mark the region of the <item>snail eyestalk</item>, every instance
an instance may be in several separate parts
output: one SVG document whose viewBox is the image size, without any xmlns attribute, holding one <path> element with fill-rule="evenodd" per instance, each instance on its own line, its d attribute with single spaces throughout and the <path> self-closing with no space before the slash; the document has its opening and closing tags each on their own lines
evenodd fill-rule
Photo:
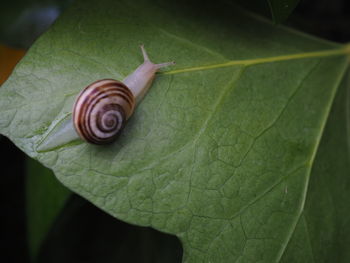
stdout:
<svg viewBox="0 0 350 263">
<path fill-rule="evenodd" d="M 175 62 L 168 62 L 156 64 L 151 61 L 143 45 L 140 46 L 143 55 L 144 61 L 135 71 L 124 79 L 123 82 L 131 91 L 136 99 L 136 103 L 139 103 L 143 98 L 147 92 L 151 85 L 155 77 L 155 73 L 160 69 L 165 67 L 170 66 L 175 64 Z"/>
<path fill-rule="evenodd" d="M 177 64 L 173 61 L 169 62 L 168 62 L 156 64 L 154 65 L 158 68 L 156 69 L 161 69 L 161 68 Z M 150 60 L 148 55 L 144 47 L 144 45 L 140 45 L 141 50 L 143 55 L 144 61 L 145 62 L 151 62 L 153 64 Z"/>
</svg>

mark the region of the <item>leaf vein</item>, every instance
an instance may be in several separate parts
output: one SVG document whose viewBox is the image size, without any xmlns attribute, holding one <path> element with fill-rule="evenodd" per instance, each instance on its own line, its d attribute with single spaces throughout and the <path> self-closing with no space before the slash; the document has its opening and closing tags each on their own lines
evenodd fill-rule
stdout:
<svg viewBox="0 0 350 263">
<path fill-rule="evenodd" d="M 269 57 L 251 59 L 241 60 L 233 60 L 226 62 L 216 64 L 195 66 L 181 69 L 177 69 L 159 73 L 159 74 L 166 75 L 176 74 L 195 71 L 199 71 L 213 69 L 229 67 L 236 66 L 248 66 L 261 64 L 266 63 L 270 63 L 284 61 L 312 58 L 319 58 L 324 57 L 339 56 L 350 55 L 350 48 L 346 46 L 336 49 L 324 50 L 312 52 L 308 52 L 292 54 Z"/>
</svg>

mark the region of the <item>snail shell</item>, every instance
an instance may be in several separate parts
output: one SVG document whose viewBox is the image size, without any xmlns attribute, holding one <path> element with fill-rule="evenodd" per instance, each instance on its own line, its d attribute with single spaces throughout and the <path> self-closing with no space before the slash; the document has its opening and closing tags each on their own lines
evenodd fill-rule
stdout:
<svg viewBox="0 0 350 263">
<path fill-rule="evenodd" d="M 73 108 L 73 121 L 75 129 L 79 136 L 90 143 L 97 144 L 105 144 L 114 140 L 122 129 L 127 119 L 130 117 L 134 110 L 135 106 L 135 98 L 133 94 L 126 85 L 119 81 L 111 79 L 103 79 L 95 82 L 86 87 L 78 96 Z"/>
</svg>

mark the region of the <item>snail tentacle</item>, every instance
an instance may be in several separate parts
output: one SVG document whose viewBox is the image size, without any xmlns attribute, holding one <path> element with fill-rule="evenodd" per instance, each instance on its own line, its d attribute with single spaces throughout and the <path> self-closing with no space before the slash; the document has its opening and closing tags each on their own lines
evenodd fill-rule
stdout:
<svg viewBox="0 0 350 263">
<path fill-rule="evenodd" d="M 138 104 L 141 101 L 147 92 L 151 85 L 155 77 L 155 73 L 160 69 L 175 64 L 175 62 L 168 62 L 157 64 L 153 63 L 150 59 L 143 45 L 141 45 L 141 50 L 143 55 L 144 61 L 134 72 L 126 77 L 123 82 L 131 91 L 134 95 Z"/>
</svg>

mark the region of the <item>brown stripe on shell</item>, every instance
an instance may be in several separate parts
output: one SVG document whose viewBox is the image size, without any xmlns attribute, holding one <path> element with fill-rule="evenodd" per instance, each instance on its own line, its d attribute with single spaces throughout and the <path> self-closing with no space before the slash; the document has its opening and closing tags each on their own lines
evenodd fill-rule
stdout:
<svg viewBox="0 0 350 263">
<path fill-rule="evenodd" d="M 119 105 L 114 104 L 104 105 L 104 110 L 108 111 L 112 110 L 116 110 L 122 113 L 123 117 L 124 120 L 125 118 L 125 114 L 123 110 Z M 100 131 L 105 132 L 110 132 L 110 129 L 107 129 L 101 125 L 103 116 L 104 115 L 100 114 L 97 117 L 97 126 Z M 105 125 L 109 126 L 108 123 Z"/>
<path fill-rule="evenodd" d="M 86 87 L 78 96 L 73 108 L 73 120 L 75 128 L 80 137 L 91 143 L 98 144 L 103 144 L 112 141 L 123 127 L 125 122 L 131 115 L 135 107 L 135 99 L 131 91 L 120 81 L 109 79 L 104 79 L 95 82 Z M 102 123 L 101 120 L 106 120 L 110 123 L 114 123 L 117 130 L 109 132 L 107 128 L 102 127 L 109 123 Z"/>
</svg>

